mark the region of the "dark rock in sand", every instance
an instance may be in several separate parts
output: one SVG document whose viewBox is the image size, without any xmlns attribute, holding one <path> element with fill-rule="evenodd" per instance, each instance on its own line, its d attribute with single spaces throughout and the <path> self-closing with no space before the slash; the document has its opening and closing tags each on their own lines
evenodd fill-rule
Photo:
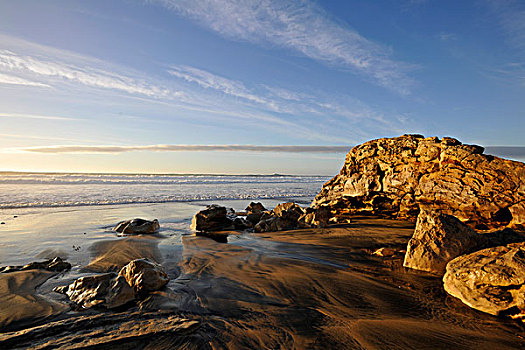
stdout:
<svg viewBox="0 0 525 350">
<path fill-rule="evenodd" d="M 261 219 L 261 217 L 266 210 L 266 208 L 259 202 L 251 202 L 246 208 L 245 210 L 247 214 L 246 218 L 252 225 L 252 226 L 257 224 Z"/>
<path fill-rule="evenodd" d="M 470 228 L 454 217 L 449 215 L 433 212 L 421 211 L 418 217 L 414 233 L 408 244 L 404 262 L 404 266 L 410 268 L 439 274 L 443 273 L 448 262 L 456 257 L 473 251 L 482 245 L 483 236 Z"/>
<path fill-rule="evenodd" d="M 313 207 L 327 205 L 340 213 L 363 213 L 382 214 L 398 218 L 415 219 L 421 209 L 436 209 L 445 214 L 453 215 L 473 228 L 480 229 L 502 228 L 506 226 L 521 228 L 525 227 L 525 164 L 488 155 L 484 155 L 482 146 L 464 145 L 457 140 L 450 138 L 439 139 L 435 137 L 425 138 L 420 135 L 406 135 L 399 137 L 373 140 L 355 147 L 347 154 L 344 166 L 338 175 L 325 184 L 313 203 Z"/>
<path fill-rule="evenodd" d="M 63 260 L 59 257 L 54 257 L 56 258 L 51 259 L 41 262 L 34 262 L 27 264 L 23 266 L 9 266 L 1 267 L 0 270 L 1 273 L 5 273 L 19 271 L 31 270 L 38 269 L 45 270 L 53 272 L 59 272 L 71 269 L 71 264 Z"/>
<path fill-rule="evenodd" d="M 233 221 L 233 223 L 235 230 L 245 230 L 253 227 L 252 223 L 245 218 L 241 217 L 236 217 Z"/>
<path fill-rule="evenodd" d="M 195 231 L 216 231 L 231 230 L 235 229 L 234 223 L 231 217 L 231 212 L 228 211 L 226 207 L 221 206 L 213 204 L 195 214 L 192 220 L 191 229 Z"/>
<path fill-rule="evenodd" d="M 118 224 L 112 230 L 123 234 L 152 234 L 158 232 L 160 228 L 160 225 L 157 219 L 151 221 L 138 218 L 135 219 L 123 221 Z"/>
<path fill-rule="evenodd" d="M 252 202 L 246 207 L 245 211 L 249 213 L 250 212 L 262 212 L 266 211 L 266 208 L 259 202 Z"/>
<path fill-rule="evenodd" d="M 125 278 L 114 273 L 106 273 L 97 275 L 81 277 L 68 286 L 58 287 L 54 288 L 54 292 L 65 294 L 73 302 L 79 306 L 86 309 L 95 306 L 103 306 L 109 309 L 119 307 L 128 303 L 135 299 L 135 293 L 132 287 L 127 283 Z"/>
<path fill-rule="evenodd" d="M 132 261 L 121 269 L 119 273 L 120 276 L 124 277 L 128 284 L 133 287 L 136 293 L 143 295 L 148 292 L 157 290 L 165 286 L 169 281 L 169 277 L 162 266 L 147 259 L 138 259 Z"/>
<path fill-rule="evenodd" d="M 443 279 L 445 291 L 458 298 L 463 302 L 473 308 L 494 315 L 525 316 L 525 242 L 496 247 L 481 250 L 471 254 L 458 257 L 448 263 Z"/>
</svg>

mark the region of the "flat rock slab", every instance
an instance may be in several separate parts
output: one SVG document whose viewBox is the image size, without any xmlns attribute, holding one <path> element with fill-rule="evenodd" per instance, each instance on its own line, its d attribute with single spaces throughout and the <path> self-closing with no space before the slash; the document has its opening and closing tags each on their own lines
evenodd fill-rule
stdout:
<svg viewBox="0 0 525 350">
<path fill-rule="evenodd" d="M 44 320 L 62 313 L 70 308 L 66 305 L 52 301 L 37 293 L 35 289 L 56 274 L 43 270 L 29 270 L 9 273 L 0 273 L 0 331 L 6 331 L 10 329 L 21 328 Z"/>
<path fill-rule="evenodd" d="M 4 349 L 13 348 L 51 349 L 77 349 L 94 348 L 103 349 L 108 348 L 112 349 L 177 348 L 202 348 L 208 339 L 200 330 L 201 323 L 194 319 L 159 313 L 137 313 L 128 313 L 104 314 L 78 317 L 49 323 L 41 326 L 28 329 L 22 331 L 0 334 L 0 348 Z"/>
<path fill-rule="evenodd" d="M 525 242 L 484 249 L 468 255 L 461 256 L 451 261 L 447 266 L 443 279 L 445 291 L 458 298 L 464 303 L 475 309 L 494 315 L 518 315 L 525 310 Z"/>
</svg>

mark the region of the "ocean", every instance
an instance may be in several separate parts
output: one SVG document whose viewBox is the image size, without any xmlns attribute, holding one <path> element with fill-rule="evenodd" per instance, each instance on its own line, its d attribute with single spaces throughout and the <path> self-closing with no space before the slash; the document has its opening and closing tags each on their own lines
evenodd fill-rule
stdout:
<svg viewBox="0 0 525 350">
<path fill-rule="evenodd" d="M 197 201 L 267 199 L 293 200 L 305 203 L 311 201 L 329 177 L 323 176 L 257 175 L 216 175 L 196 174 L 186 175 L 170 174 L 166 175 L 146 174 L 90 174 L 68 173 L 17 173 L 6 172 L 0 174 L 0 209 L 47 207 L 64 207 L 142 203 L 188 202 Z"/>
</svg>

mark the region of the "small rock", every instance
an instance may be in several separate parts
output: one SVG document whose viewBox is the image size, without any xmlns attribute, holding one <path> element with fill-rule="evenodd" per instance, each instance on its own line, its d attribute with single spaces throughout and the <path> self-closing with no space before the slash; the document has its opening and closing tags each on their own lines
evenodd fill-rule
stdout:
<svg viewBox="0 0 525 350">
<path fill-rule="evenodd" d="M 252 212 L 262 212 L 266 211 L 266 208 L 259 202 L 252 202 L 246 207 L 245 211 L 249 213 Z"/>
<path fill-rule="evenodd" d="M 90 308 L 98 305 L 108 308 L 115 308 L 131 302 L 135 299 L 135 293 L 133 289 L 127 282 L 125 278 L 114 273 L 107 273 L 98 275 L 81 277 L 68 286 L 56 287 L 53 290 L 58 293 L 65 294 L 74 303 L 83 308 Z"/>
<path fill-rule="evenodd" d="M 226 207 L 221 206 L 213 204 L 195 214 L 192 220 L 191 229 L 195 231 L 214 231 L 231 230 L 235 229 L 232 217 L 231 219 L 228 214 L 232 212 L 228 211 Z"/>
<path fill-rule="evenodd" d="M 374 251 L 372 254 L 377 256 L 384 257 L 389 257 L 394 256 L 397 252 L 395 249 L 387 247 L 383 247 Z"/>
<path fill-rule="evenodd" d="M 160 225 L 157 219 L 151 221 L 138 218 L 135 219 L 123 221 L 118 224 L 112 230 L 124 234 L 152 234 L 158 232 L 160 228 Z"/>
<path fill-rule="evenodd" d="M 4 222 L 0 222 L 0 224 L 4 225 L 6 223 Z"/>
<path fill-rule="evenodd" d="M 122 268 L 119 273 L 120 276 L 124 277 L 128 284 L 133 287 L 138 294 L 142 294 L 160 289 L 169 282 L 169 278 L 162 266 L 153 262 L 148 259 L 137 259 L 132 261 Z"/>
<path fill-rule="evenodd" d="M 311 227 L 316 227 L 321 228 L 327 226 L 332 216 L 330 207 L 325 206 L 321 206 L 317 208 L 307 208 L 302 216 L 298 220 L 299 226 L 308 228 Z"/>
<path fill-rule="evenodd" d="M 298 205 L 292 202 L 286 202 L 288 203 L 283 203 L 279 204 L 273 209 L 273 213 L 280 218 L 287 220 L 298 222 L 296 221 L 304 214 L 304 210 Z"/>
</svg>

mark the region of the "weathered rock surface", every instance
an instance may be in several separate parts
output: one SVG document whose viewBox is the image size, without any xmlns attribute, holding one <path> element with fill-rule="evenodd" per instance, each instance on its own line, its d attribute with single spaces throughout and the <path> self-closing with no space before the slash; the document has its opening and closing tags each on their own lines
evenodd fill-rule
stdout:
<svg viewBox="0 0 525 350">
<path fill-rule="evenodd" d="M 400 137 L 374 140 L 355 147 L 347 154 L 345 164 L 339 174 L 325 184 L 313 203 L 313 207 L 327 205 L 342 212 L 346 211 L 384 214 L 398 218 L 415 219 L 420 209 L 436 209 L 445 214 L 453 215 L 473 228 L 482 229 L 508 227 L 525 228 L 525 164 L 484 154 L 481 146 L 464 145 L 457 140 L 450 138 L 439 139 L 435 137 L 425 138 L 420 135 L 405 135 Z"/>
<path fill-rule="evenodd" d="M 103 306 L 110 309 L 118 307 L 128 303 L 135 299 L 135 293 L 132 287 L 127 283 L 125 278 L 114 273 L 108 273 L 91 276 L 82 277 L 67 286 L 53 288 L 55 292 L 65 294 L 73 302 L 79 306 L 86 309 L 95 306 Z"/>
<path fill-rule="evenodd" d="M 443 273 L 448 262 L 456 257 L 473 251 L 482 245 L 483 236 L 467 226 L 453 216 L 422 210 L 418 217 L 414 233 L 408 244 L 403 266 L 433 273 Z"/>
<path fill-rule="evenodd" d="M 34 262 L 21 266 L 8 266 L 0 267 L 0 273 L 6 273 L 10 272 L 31 270 L 38 269 L 45 270 L 53 272 L 59 272 L 71 269 L 71 264 L 63 260 L 59 257 L 54 257 L 56 258 L 51 259 L 41 262 Z"/>
<path fill-rule="evenodd" d="M 165 286 L 169 281 L 169 277 L 162 266 L 147 259 L 138 259 L 132 261 L 121 269 L 119 273 L 120 276 L 124 277 L 128 284 L 133 287 L 136 293 L 141 294 L 157 290 Z"/>
<path fill-rule="evenodd" d="M 332 216 L 331 208 L 325 206 L 321 206 L 317 208 L 306 208 L 303 215 L 298 219 L 299 226 L 309 228 L 322 228 L 327 226 Z"/>
<path fill-rule="evenodd" d="M 458 298 L 463 302 L 473 308 L 494 315 L 522 315 L 525 311 L 525 242 L 521 242 L 492 248 L 484 249 L 468 255 L 461 256 L 449 262 L 443 279 L 445 291 Z"/>
<path fill-rule="evenodd" d="M 96 275 L 82 277 L 67 286 L 53 288 L 55 292 L 67 295 L 71 301 L 83 308 L 90 308 L 96 306 L 102 306 L 110 309 L 122 306 L 134 300 L 138 296 L 143 296 L 149 292 L 157 290 L 166 285 L 169 281 L 168 275 L 161 266 L 147 259 L 137 259 L 132 261 L 122 268 L 118 274 L 113 272 Z"/>
<path fill-rule="evenodd" d="M 231 212 L 225 207 L 213 204 L 195 214 L 192 220 L 191 229 L 195 231 L 216 231 L 231 230 L 235 229 L 235 226 L 233 220 L 230 216 L 231 216 Z"/>
<path fill-rule="evenodd" d="M 138 218 L 135 219 L 123 221 L 118 224 L 112 230 L 122 234 L 152 234 L 158 232 L 160 228 L 160 225 L 157 219 L 151 221 Z"/>
<path fill-rule="evenodd" d="M 525 234 L 506 228 L 502 230 L 485 233 L 479 233 L 469 227 L 456 218 L 452 216 L 431 211 L 422 210 L 418 217 L 414 233 L 408 244 L 404 262 L 404 266 L 415 269 L 439 274 L 443 274 L 447 263 L 451 260 L 458 256 L 470 253 L 481 249 L 525 241 Z"/>
<path fill-rule="evenodd" d="M 254 232 L 267 232 L 288 230 L 297 228 L 299 218 L 304 214 L 304 210 L 298 205 L 292 202 L 278 204 L 272 211 L 265 211 L 260 218 L 260 220 L 254 227 Z"/>
</svg>

